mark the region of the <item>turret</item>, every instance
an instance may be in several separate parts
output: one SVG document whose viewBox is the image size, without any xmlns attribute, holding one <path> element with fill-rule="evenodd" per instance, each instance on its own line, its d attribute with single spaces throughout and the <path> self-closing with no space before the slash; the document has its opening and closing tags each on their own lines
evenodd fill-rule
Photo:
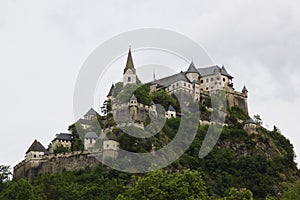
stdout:
<svg viewBox="0 0 300 200">
<path fill-rule="evenodd" d="M 84 137 L 84 148 L 88 150 L 93 148 L 95 145 L 98 138 L 97 134 L 94 132 L 88 132 Z"/>
<path fill-rule="evenodd" d="M 114 85 L 113 83 L 112 85 L 107 96 L 108 99 L 111 100 L 113 96 L 115 86 Z"/>
<path fill-rule="evenodd" d="M 193 62 L 193 60 L 189 66 L 188 70 L 186 72 L 186 76 L 189 80 L 191 82 L 195 82 L 195 81 L 197 82 L 199 78 L 199 73 L 194 64 Z"/>
<path fill-rule="evenodd" d="M 27 151 L 26 152 L 26 160 L 39 159 L 41 159 L 44 155 L 48 154 L 48 152 L 42 144 L 36 140 L 34 140 L 34 141 Z"/>
<path fill-rule="evenodd" d="M 165 117 L 168 119 L 172 118 L 176 118 L 176 111 L 172 105 L 169 105 L 168 109 L 165 114 Z"/>
<path fill-rule="evenodd" d="M 248 91 L 245 85 L 242 90 L 242 92 L 245 96 L 246 98 L 248 95 Z"/>
</svg>

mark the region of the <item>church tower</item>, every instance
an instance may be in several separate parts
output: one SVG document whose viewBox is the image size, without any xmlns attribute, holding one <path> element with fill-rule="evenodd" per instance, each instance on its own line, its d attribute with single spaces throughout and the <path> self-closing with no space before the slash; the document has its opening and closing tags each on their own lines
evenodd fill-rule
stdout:
<svg viewBox="0 0 300 200">
<path fill-rule="evenodd" d="M 127 85 L 128 84 L 136 84 L 137 80 L 136 70 L 135 70 L 134 66 L 131 52 L 131 48 L 129 48 L 129 50 L 127 58 L 126 66 L 123 73 L 123 86 Z"/>
</svg>

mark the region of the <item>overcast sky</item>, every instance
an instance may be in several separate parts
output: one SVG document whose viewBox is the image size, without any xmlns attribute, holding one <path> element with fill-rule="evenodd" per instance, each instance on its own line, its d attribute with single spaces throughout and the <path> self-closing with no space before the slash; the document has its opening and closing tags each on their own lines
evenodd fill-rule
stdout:
<svg viewBox="0 0 300 200">
<path fill-rule="evenodd" d="M 285 136 L 291 140 L 300 158 L 300 137 L 298 125 L 300 106 L 299 76 L 300 70 L 298 58 L 300 57 L 300 1 L 252 0 L 239 1 L 235 0 L 203 1 L 196 0 L 186 1 L 155 1 L 121 0 L 104 1 L 52 1 L 23 1 L 1 0 L 0 5 L 0 67 L 1 121 L 0 164 L 8 164 L 13 166 L 23 159 L 26 151 L 35 138 L 47 146 L 57 132 L 65 132 L 69 124 L 74 123 L 73 112 L 73 94 L 76 78 L 83 63 L 92 51 L 103 42 L 120 33 L 140 28 L 159 28 L 168 29 L 186 35 L 204 47 L 215 64 L 225 65 L 227 69 L 234 77 L 235 89 L 240 90 L 245 83 L 249 91 L 249 104 L 251 117 L 255 114 L 260 114 L 265 125 L 272 128 L 274 124 L 279 127 Z"/>
</svg>

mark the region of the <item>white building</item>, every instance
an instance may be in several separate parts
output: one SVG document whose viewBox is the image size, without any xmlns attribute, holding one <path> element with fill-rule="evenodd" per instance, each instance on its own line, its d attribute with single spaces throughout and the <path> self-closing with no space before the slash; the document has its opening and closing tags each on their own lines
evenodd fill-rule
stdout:
<svg viewBox="0 0 300 200">
<path fill-rule="evenodd" d="M 89 132 L 85 135 L 84 140 L 84 147 L 87 151 L 88 150 L 92 149 L 95 145 L 98 138 L 98 135 L 94 132 Z"/>
</svg>

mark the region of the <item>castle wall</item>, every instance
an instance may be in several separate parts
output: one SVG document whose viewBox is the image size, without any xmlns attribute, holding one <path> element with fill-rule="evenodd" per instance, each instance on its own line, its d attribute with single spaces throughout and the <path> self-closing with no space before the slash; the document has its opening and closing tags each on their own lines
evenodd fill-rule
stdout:
<svg viewBox="0 0 300 200">
<path fill-rule="evenodd" d="M 85 153 L 77 152 L 73 152 L 75 153 L 71 153 L 63 155 L 63 154 L 55 156 L 55 155 L 47 157 L 43 159 L 38 160 L 23 161 L 14 167 L 14 171 L 13 176 L 14 180 L 18 180 L 22 178 L 27 178 L 25 179 L 31 180 L 40 174 L 60 172 L 66 170 L 68 171 L 84 169 L 87 167 L 95 168 L 100 162 L 91 154 L 87 152 Z"/>
<path fill-rule="evenodd" d="M 227 98 L 228 106 L 229 108 L 235 106 L 241 108 L 244 112 L 248 114 L 248 107 L 247 98 L 243 93 L 235 92 L 227 92 Z"/>
</svg>

